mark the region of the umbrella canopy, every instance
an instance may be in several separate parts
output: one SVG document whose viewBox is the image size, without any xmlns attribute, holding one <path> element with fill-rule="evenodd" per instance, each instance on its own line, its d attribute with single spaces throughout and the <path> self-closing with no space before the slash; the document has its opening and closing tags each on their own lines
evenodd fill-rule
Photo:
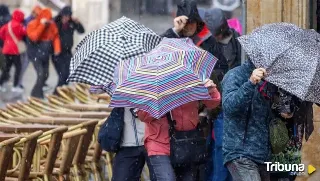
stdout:
<svg viewBox="0 0 320 181">
<path fill-rule="evenodd" d="M 159 36 L 150 29 L 126 17 L 123 17 L 99 29 L 92 32 L 83 39 L 76 47 L 76 52 L 71 61 L 70 68 L 70 75 L 68 81 L 71 82 L 78 82 L 93 85 L 104 85 L 109 83 L 113 78 L 114 69 L 119 61 L 131 58 L 148 52 L 152 49 L 161 41 L 161 37 Z"/>
<path fill-rule="evenodd" d="M 209 77 L 217 60 L 214 56 L 206 51 L 199 48 L 194 45 L 191 39 L 172 39 L 165 38 L 161 42 L 155 49 L 143 56 L 120 62 L 115 71 L 113 91 L 110 107 L 135 107 L 141 109 L 150 113 L 153 117 L 158 118 L 175 108 L 192 101 L 210 99 L 207 88 L 204 87 L 203 81 Z"/>
<path fill-rule="evenodd" d="M 243 36 L 239 38 L 239 41 L 251 60 L 255 65 L 257 67 L 261 67 L 266 69 L 268 73 L 266 79 L 268 81 L 296 96 L 302 100 L 311 102 L 320 103 L 320 98 L 319 94 L 320 90 L 320 40 L 320 35 L 313 30 L 304 30 L 292 24 L 284 23 L 277 23 L 273 24 L 269 24 L 255 30 L 252 34 Z"/>
</svg>

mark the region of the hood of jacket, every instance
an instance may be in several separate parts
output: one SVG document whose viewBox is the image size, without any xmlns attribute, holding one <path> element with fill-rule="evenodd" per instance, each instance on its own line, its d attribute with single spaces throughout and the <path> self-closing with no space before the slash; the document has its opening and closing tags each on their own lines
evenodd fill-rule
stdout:
<svg viewBox="0 0 320 181">
<path fill-rule="evenodd" d="M 189 18 L 188 20 L 189 22 L 193 22 L 202 23 L 203 21 L 200 16 L 198 11 L 197 4 L 195 0 L 181 0 L 177 7 L 178 7 L 176 16 L 181 16 L 183 15 L 188 17 Z"/>
<path fill-rule="evenodd" d="M 24 21 L 24 13 L 23 12 L 19 10 L 15 10 L 12 15 L 12 20 L 16 21 L 20 23 Z"/>
<path fill-rule="evenodd" d="M 10 14 L 8 6 L 4 5 L 0 5 L 0 16 L 9 16 Z"/>
<path fill-rule="evenodd" d="M 10 21 L 11 17 L 8 7 L 9 6 L 4 5 L 0 5 L 0 27 L 4 25 Z"/>
<path fill-rule="evenodd" d="M 59 15 L 64 16 L 72 16 L 72 8 L 69 6 L 64 7 L 60 12 Z"/>
<path fill-rule="evenodd" d="M 32 11 L 34 13 L 37 15 L 39 15 L 42 9 L 40 6 L 35 6 Z"/>
<path fill-rule="evenodd" d="M 41 11 L 37 17 L 35 18 L 38 19 L 39 21 L 43 18 L 50 20 L 52 19 L 52 13 L 50 9 L 48 8 L 46 8 L 42 10 Z"/>
<path fill-rule="evenodd" d="M 203 19 L 204 21 L 207 25 L 212 34 L 215 35 L 221 34 L 230 30 L 227 20 L 227 19 L 224 13 L 221 9 L 213 8 L 214 9 L 210 9 L 205 12 L 204 15 Z"/>
<path fill-rule="evenodd" d="M 60 23 L 61 21 L 62 16 L 72 16 L 72 8 L 69 6 L 65 6 L 67 7 L 64 7 L 54 19 L 56 23 Z"/>
</svg>

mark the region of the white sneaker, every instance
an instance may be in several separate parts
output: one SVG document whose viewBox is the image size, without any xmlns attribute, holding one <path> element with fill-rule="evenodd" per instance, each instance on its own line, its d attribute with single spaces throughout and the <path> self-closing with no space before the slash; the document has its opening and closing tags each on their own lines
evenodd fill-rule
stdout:
<svg viewBox="0 0 320 181">
<path fill-rule="evenodd" d="M 18 87 L 14 87 L 10 90 L 13 92 L 19 93 L 23 93 L 24 91 L 22 88 Z"/>
<path fill-rule="evenodd" d="M 47 85 L 46 84 L 43 88 L 43 91 L 46 92 L 51 90 L 53 88 Z"/>
</svg>

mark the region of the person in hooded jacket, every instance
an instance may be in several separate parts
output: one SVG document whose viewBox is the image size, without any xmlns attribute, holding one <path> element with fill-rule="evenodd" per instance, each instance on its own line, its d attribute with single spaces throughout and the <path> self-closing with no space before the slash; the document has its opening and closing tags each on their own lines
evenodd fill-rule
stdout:
<svg viewBox="0 0 320 181">
<path fill-rule="evenodd" d="M 161 35 L 162 37 L 173 38 L 183 38 L 188 37 L 192 39 L 195 45 L 196 45 L 209 52 L 219 59 L 219 61 L 226 61 L 220 50 L 215 48 L 217 43 L 215 39 L 210 31 L 207 26 L 201 18 L 198 11 L 197 4 L 195 0 L 182 0 L 177 6 L 177 10 L 176 17 L 174 20 L 174 27 L 169 29 Z"/>
<path fill-rule="evenodd" d="M 213 72 L 211 78 L 216 80 L 220 91 L 221 91 L 221 82 L 225 74 L 230 70 L 236 67 L 241 65 L 241 46 L 237 39 L 239 37 L 239 33 L 235 30 L 229 27 L 225 13 L 220 9 L 215 8 L 207 10 L 203 13 L 203 19 L 207 25 L 210 31 L 213 35 L 217 41 L 216 46 L 216 51 L 220 51 L 225 58 L 224 61 L 220 61 L 216 64 Z M 210 117 L 214 120 L 214 146 L 213 153 L 214 157 L 213 160 L 214 168 L 213 181 L 222 180 L 233 180 L 228 170 L 223 163 L 222 143 L 223 131 L 223 112 L 221 106 L 210 113 Z"/>
<path fill-rule="evenodd" d="M 226 62 L 225 58 L 222 53 L 217 47 L 217 42 L 215 38 L 210 31 L 208 27 L 201 17 L 205 13 L 205 9 L 199 8 L 198 10 L 196 1 L 192 0 L 181 0 L 177 7 L 176 17 L 174 20 L 174 27 L 169 29 L 164 33 L 161 36 L 169 38 L 183 38 L 188 37 L 193 40 L 194 44 L 205 50 L 209 52 L 219 59 L 218 61 Z M 200 105 L 199 112 L 201 112 L 199 116 L 201 120 L 201 125 L 205 124 L 205 129 L 208 129 L 207 134 L 211 135 L 211 130 L 212 124 L 208 118 L 207 120 L 207 110 L 205 109 L 205 105 Z M 212 167 L 210 162 L 205 165 L 200 166 L 198 174 L 201 179 L 205 179 L 210 177 Z M 210 150 L 212 146 L 211 136 L 208 137 L 208 142 L 209 158 L 212 157 Z M 214 81 L 217 85 L 218 82 L 215 77 L 211 76 L 210 79 Z M 207 168 L 201 168 L 205 166 Z"/>
<path fill-rule="evenodd" d="M 12 16 L 12 20 L 10 21 L 0 29 L 0 39 L 4 41 L 2 52 L 5 56 L 6 64 L 5 62 L 5 67 L 2 74 L 0 78 L 0 86 L 2 87 L 3 83 L 8 80 L 12 64 L 14 64 L 15 68 L 14 84 L 13 85 L 12 91 L 15 92 L 22 92 L 22 90 L 19 86 L 19 81 L 21 69 L 21 63 L 19 47 L 18 45 L 19 41 L 23 41 L 24 36 L 26 35 L 26 31 L 24 26 L 23 23 L 24 18 L 24 14 L 23 12 L 19 10 L 15 10 Z"/>
<path fill-rule="evenodd" d="M 33 20 L 38 16 L 42 9 L 38 4 L 37 6 L 35 6 L 32 10 L 31 14 L 24 20 L 24 25 L 26 26 Z"/>
<path fill-rule="evenodd" d="M 62 48 L 61 54 L 58 55 L 53 57 L 53 62 L 56 70 L 59 77 L 58 83 L 56 87 L 62 86 L 67 84 L 67 79 L 69 75 L 69 71 L 70 63 L 72 57 L 72 53 L 71 51 L 74 43 L 73 38 L 74 32 L 76 31 L 81 34 L 85 32 L 85 30 L 83 26 L 77 18 L 72 17 L 72 11 L 70 6 L 67 6 L 60 11 L 59 15 L 54 18 L 55 22 L 57 25 L 59 32 L 61 43 L 61 50 Z"/>
<path fill-rule="evenodd" d="M 270 174 L 267 170 L 265 163 L 270 158 L 271 150 L 269 136 L 269 127 L 270 117 L 269 113 L 271 110 L 270 101 L 259 92 L 259 87 L 263 87 L 263 83 L 262 79 L 266 76 L 266 70 L 262 68 L 256 68 L 252 62 L 249 59 L 247 62 L 229 71 L 224 77 L 222 84 L 223 95 L 222 98 L 222 105 L 224 113 L 223 138 L 223 162 L 227 167 L 231 174 L 234 180 L 243 181 L 270 180 Z"/>
<path fill-rule="evenodd" d="M 9 9 L 7 5 L 1 4 L 0 7 L 0 28 L 6 24 L 11 20 L 11 17 Z M 0 46 L 2 49 L 3 45 L 3 40 L 0 40 Z"/>
<path fill-rule="evenodd" d="M 29 59 L 27 53 L 27 52 L 21 54 L 21 71 L 19 81 L 19 87 L 22 89 L 24 89 L 23 82 L 24 73 L 25 73 L 28 67 L 29 63 Z M 42 9 L 40 6 L 35 6 L 32 11 L 30 16 L 27 17 L 24 21 L 24 26 L 27 27 L 27 26 L 32 20 L 38 16 Z M 26 39 L 27 45 L 29 40 L 27 37 Z"/>
<path fill-rule="evenodd" d="M 49 75 L 49 60 L 52 53 L 52 49 L 54 55 L 59 55 L 61 52 L 61 44 L 59 36 L 59 32 L 56 23 L 52 19 L 52 14 L 50 9 L 43 9 L 36 18 L 29 23 L 27 27 L 27 35 L 30 41 L 27 51 L 29 59 L 32 61 L 37 74 L 37 80 L 32 90 L 31 95 L 38 98 L 44 98 L 43 92 L 43 88 L 47 79 Z"/>
<path fill-rule="evenodd" d="M 8 6 L 3 4 L 1 4 L 0 7 L 0 28 L 6 24 L 11 20 L 11 17 Z M 5 65 L 5 58 L 3 54 L 2 55 L 2 50 L 1 50 L 3 47 L 3 42 L 0 38 L 0 49 L 1 47 L 0 52 L 1 52 L 0 55 L 0 66 L 3 72 L 3 69 Z M 8 78 L 9 80 L 9 77 Z"/>
</svg>

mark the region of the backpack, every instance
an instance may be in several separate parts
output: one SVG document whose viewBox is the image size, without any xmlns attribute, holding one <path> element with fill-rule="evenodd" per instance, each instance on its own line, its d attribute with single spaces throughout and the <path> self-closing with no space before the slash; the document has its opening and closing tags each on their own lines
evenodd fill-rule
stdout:
<svg viewBox="0 0 320 181">
<path fill-rule="evenodd" d="M 98 141 L 102 149 L 108 152 L 117 152 L 120 148 L 121 141 L 122 139 L 122 135 L 124 127 L 124 108 L 113 108 L 113 109 L 110 115 L 100 128 L 98 135 Z"/>
</svg>

